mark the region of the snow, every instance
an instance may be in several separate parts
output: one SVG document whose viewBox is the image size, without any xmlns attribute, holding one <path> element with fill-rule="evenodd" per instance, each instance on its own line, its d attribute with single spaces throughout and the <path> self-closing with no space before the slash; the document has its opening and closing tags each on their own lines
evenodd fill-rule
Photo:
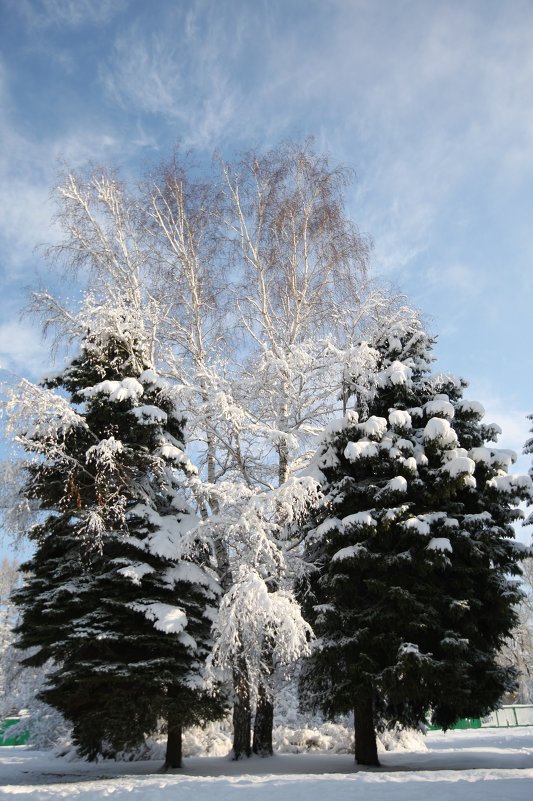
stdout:
<svg viewBox="0 0 533 801">
<path fill-rule="evenodd" d="M 453 550 L 452 546 L 449 539 L 445 538 L 432 538 L 429 542 L 427 546 L 427 550 L 434 550 L 444 552 L 452 552 Z"/>
<path fill-rule="evenodd" d="M 457 456 L 447 461 L 441 469 L 445 471 L 453 478 L 463 475 L 473 475 L 476 467 L 475 461 L 465 456 Z"/>
<path fill-rule="evenodd" d="M 171 605 L 158 602 L 144 604 L 140 603 L 130 604 L 131 608 L 142 613 L 145 617 L 153 622 L 155 628 L 166 633 L 181 633 L 187 627 L 187 616 L 183 609 Z"/>
<path fill-rule="evenodd" d="M 492 521 L 491 513 L 487 511 L 484 511 L 480 513 L 465 515 L 463 519 L 465 524 L 478 523 L 484 523 Z"/>
<path fill-rule="evenodd" d="M 131 377 L 127 377 L 120 381 L 106 380 L 86 389 L 81 390 L 79 393 L 88 398 L 94 397 L 99 394 L 108 395 L 110 401 L 119 402 L 130 399 L 136 400 L 143 395 L 144 389 L 140 382 L 135 378 Z"/>
<path fill-rule="evenodd" d="M 172 585 L 179 582 L 184 582 L 192 584 L 197 584 L 208 587 L 214 594 L 219 594 L 219 584 L 211 573 L 205 568 L 192 562 L 183 561 L 167 569 L 164 574 L 164 580 L 168 583 Z"/>
<path fill-rule="evenodd" d="M 429 462 L 427 457 L 422 448 L 416 446 L 414 454 L 415 464 L 422 467 L 427 466 Z"/>
<path fill-rule="evenodd" d="M 347 516 L 342 519 L 343 526 L 353 525 L 362 526 L 376 526 L 377 524 L 375 519 L 374 519 L 369 511 L 364 511 L 356 513 Z"/>
<path fill-rule="evenodd" d="M 163 458 L 170 460 L 179 465 L 183 465 L 187 466 L 191 463 L 182 449 L 177 447 L 172 444 L 165 442 L 158 451 Z"/>
<path fill-rule="evenodd" d="M 528 475 L 522 474 L 512 474 L 508 475 L 496 476 L 487 481 L 487 485 L 507 494 L 513 494 L 518 490 L 525 490 L 529 493 L 531 501 L 533 498 L 533 481 Z"/>
<path fill-rule="evenodd" d="M 409 508 L 409 504 L 405 504 L 398 507 L 393 507 L 386 510 L 384 516 L 383 514 L 383 519 L 387 521 L 393 521 L 397 519 L 407 512 Z"/>
<path fill-rule="evenodd" d="M 402 643 L 398 650 L 398 656 L 401 657 L 407 654 L 420 655 L 419 649 L 418 645 L 411 643 Z"/>
<path fill-rule="evenodd" d="M 451 528 L 458 528 L 459 526 L 459 522 L 457 519 L 453 518 L 448 518 L 444 521 L 443 525 L 446 527 Z"/>
<path fill-rule="evenodd" d="M 370 416 L 365 422 L 358 424 L 358 429 L 363 433 L 365 437 L 371 438 L 374 437 L 380 439 L 387 429 L 387 422 L 385 418 L 374 416 Z"/>
<path fill-rule="evenodd" d="M 236 801 L 269 801 L 273 797 L 286 801 L 322 801 L 326 798 L 338 801 L 428 801 L 448 801 L 452 798 L 456 801 L 530 801 L 533 778 L 533 726 L 511 729 L 484 729 L 427 733 L 427 751 L 419 747 L 404 751 L 391 751 L 380 754 L 381 768 L 362 769 L 355 765 L 353 755 L 328 753 L 280 754 L 270 759 L 255 758 L 235 763 L 224 757 L 193 757 L 186 759 L 184 769 L 158 774 L 159 763 L 148 762 L 122 763 L 109 762 L 94 764 L 55 758 L 48 752 L 29 751 L 22 747 L 0 747 L 1 801 L 99 801 L 110 796 L 115 801 L 174 801 L 179 798 L 192 798 L 196 801 Z"/>
<path fill-rule="evenodd" d="M 123 452 L 123 446 L 121 441 L 112 436 L 102 440 L 96 445 L 90 447 L 86 452 L 86 460 L 88 463 L 92 460 L 102 465 L 112 466 L 114 462 L 114 457 Z"/>
<path fill-rule="evenodd" d="M 402 463 L 405 469 L 412 473 L 417 473 L 417 459 L 411 456 L 402 460 Z"/>
<path fill-rule="evenodd" d="M 158 407 L 151 405 L 141 405 L 131 410 L 133 415 L 135 416 L 140 424 L 146 424 L 146 425 L 160 422 L 166 425 L 168 417 L 166 413 Z"/>
<path fill-rule="evenodd" d="M 136 585 L 140 585 L 141 581 L 144 576 L 154 572 L 154 568 L 145 563 L 138 563 L 134 564 L 131 564 L 118 570 L 118 573 L 131 580 Z"/>
<path fill-rule="evenodd" d="M 341 561 L 349 559 L 356 558 L 361 552 L 365 552 L 366 548 L 360 544 L 355 545 L 346 547 L 341 549 L 332 556 L 332 561 Z"/>
<path fill-rule="evenodd" d="M 402 438 L 401 438 L 396 441 L 395 447 L 403 451 L 407 450 L 409 453 L 413 452 L 414 447 L 412 441 Z"/>
<path fill-rule="evenodd" d="M 361 458 L 375 458 L 378 454 L 378 448 L 375 443 L 367 439 L 364 439 L 357 442 L 348 442 L 344 451 L 344 457 L 350 461 L 354 462 Z"/>
<path fill-rule="evenodd" d="M 447 395 L 438 395 L 435 399 L 426 403 L 423 408 L 427 416 L 431 417 L 437 416 L 451 420 L 453 418 L 455 413 L 453 405 L 450 403 Z"/>
<path fill-rule="evenodd" d="M 472 414 L 479 418 L 479 419 L 483 418 L 485 414 L 485 410 L 482 404 L 476 401 L 470 401 L 466 399 L 462 399 L 456 404 L 456 408 L 462 412 L 468 414 Z"/>
<path fill-rule="evenodd" d="M 455 432 L 451 427 L 449 421 L 445 419 L 437 417 L 432 417 L 427 423 L 424 430 L 424 438 L 427 440 L 440 440 L 443 445 L 454 445 L 457 441 L 457 436 Z"/>
<path fill-rule="evenodd" d="M 391 426 L 395 428 L 406 429 L 410 429 L 412 425 L 411 415 L 407 412 L 402 410 L 392 409 L 389 413 L 389 422 Z"/>
<path fill-rule="evenodd" d="M 317 465 L 319 474 L 316 479 L 321 483 L 324 478 L 321 468 L 327 469 L 328 468 L 336 468 L 339 464 L 339 460 L 333 447 L 329 446 L 320 457 Z M 305 470 L 305 475 L 313 477 L 313 474 L 310 468 Z"/>
<path fill-rule="evenodd" d="M 344 430 L 344 428 L 357 424 L 359 418 L 357 412 L 350 410 L 345 417 L 332 419 L 325 427 L 324 432 L 324 440 L 333 439 Z"/>
<path fill-rule="evenodd" d="M 392 491 L 407 492 L 407 483 L 406 479 L 402 476 L 398 476 L 389 480 L 386 486 L 387 490 Z"/>
<path fill-rule="evenodd" d="M 324 521 L 317 527 L 310 532 L 308 536 L 312 539 L 319 539 L 327 535 L 330 531 L 334 531 L 340 529 L 342 532 L 343 528 L 343 523 L 336 517 L 331 517 L 333 518 L 328 518 Z"/>
<path fill-rule="evenodd" d="M 483 463 L 488 465 L 507 469 L 517 461 L 517 455 L 515 451 L 504 449 L 498 449 L 483 447 L 475 447 L 469 452 L 469 456 L 477 463 Z"/>
<path fill-rule="evenodd" d="M 194 515 L 185 513 L 178 516 L 172 514 L 161 515 L 153 508 L 145 504 L 139 503 L 129 510 L 129 517 L 139 517 L 147 521 L 147 525 L 155 527 L 155 531 L 149 531 L 145 539 L 134 544 L 142 549 L 146 549 L 155 555 L 174 560 L 178 557 L 183 549 L 184 537 L 197 527 L 199 521 Z"/>
<path fill-rule="evenodd" d="M 406 386 L 410 385 L 412 376 L 412 369 L 405 363 L 398 361 L 393 361 L 390 366 L 378 374 L 378 385 L 385 387 L 390 384 L 396 386 Z"/>
<path fill-rule="evenodd" d="M 262 673 L 264 653 L 262 646 L 267 630 L 273 638 L 274 656 L 278 664 L 288 665 L 309 652 L 312 630 L 301 614 L 300 608 L 290 593 L 282 589 L 271 591 L 264 577 L 254 568 L 240 564 L 233 585 L 223 597 L 214 629 L 215 645 L 211 659 L 214 667 L 224 667 L 231 663 L 235 653 L 246 654 L 248 672 L 255 687 Z"/>
<path fill-rule="evenodd" d="M 146 384 L 152 385 L 158 383 L 159 378 L 156 372 L 152 369 L 145 369 L 139 377 L 139 381 Z"/>
<path fill-rule="evenodd" d="M 427 521 L 419 518 L 410 518 L 403 522 L 403 526 L 408 529 L 415 529 L 419 534 L 424 535 L 429 535 L 430 531 L 430 527 Z"/>
</svg>

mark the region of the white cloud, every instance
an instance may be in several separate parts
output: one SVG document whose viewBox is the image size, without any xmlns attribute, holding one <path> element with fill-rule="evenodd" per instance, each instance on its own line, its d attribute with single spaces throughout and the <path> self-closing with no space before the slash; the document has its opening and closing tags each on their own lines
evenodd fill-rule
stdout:
<svg viewBox="0 0 533 801">
<path fill-rule="evenodd" d="M 3 369 L 10 373 L 20 376 L 39 378 L 45 372 L 51 361 L 49 344 L 44 342 L 38 330 L 28 322 L 23 322 L 13 319 L 0 325 L 0 363 Z"/>
<path fill-rule="evenodd" d="M 69 169 L 83 168 L 90 161 L 108 163 L 138 147 L 135 141 L 126 143 L 111 130 L 106 132 L 105 126 L 85 127 L 81 121 L 70 120 L 61 135 L 54 137 L 40 136 L 27 131 L 22 131 L 10 113 L 9 73 L 0 60 L 0 100 L 4 112 L 0 117 L 0 138 L 2 145 L 0 152 L 0 184 L 2 188 L 0 195 L 0 239 L 1 271 L 6 281 L 20 278 L 28 269 L 35 270 L 34 248 L 40 244 L 56 241 L 60 233 L 53 223 L 54 205 L 51 196 L 61 165 L 66 164 Z"/>
<path fill-rule="evenodd" d="M 75 169 L 86 165 L 90 158 L 113 161 L 114 156 L 120 151 L 120 144 L 114 137 L 94 131 L 72 130 L 54 141 L 38 140 L 29 137 L 10 125 L 9 119 L 5 118 L 0 124 L 0 137 L 3 142 L 3 149 L 0 155 L 0 184 L 4 187 L 0 197 L 0 247 L 4 275 L 12 278 L 35 266 L 34 247 L 40 244 L 49 244 L 58 239 L 59 231 L 52 221 L 55 209 L 51 196 L 62 162 Z"/>
</svg>

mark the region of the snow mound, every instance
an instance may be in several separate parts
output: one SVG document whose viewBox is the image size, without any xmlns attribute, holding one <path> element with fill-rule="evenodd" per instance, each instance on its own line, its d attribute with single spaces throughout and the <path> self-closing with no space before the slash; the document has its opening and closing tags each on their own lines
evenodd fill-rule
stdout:
<svg viewBox="0 0 533 801">
<path fill-rule="evenodd" d="M 385 489 L 392 492 L 407 492 L 407 480 L 402 476 L 398 476 L 389 480 L 386 485 Z"/>
<path fill-rule="evenodd" d="M 119 402 L 131 399 L 136 400 L 143 395 L 144 389 L 142 385 L 136 378 L 131 377 L 127 377 L 120 381 L 106 380 L 86 389 L 81 390 L 79 393 L 88 398 L 94 397 L 99 394 L 108 395 L 110 401 Z"/>
<path fill-rule="evenodd" d="M 354 462 L 362 458 L 375 458 L 378 454 L 378 447 L 375 443 L 367 439 L 363 439 L 356 442 L 349 442 L 344 451 L 344 457 L 350 461 Z"/>
<path fill-rule="evenodd" d="M 482 404 L 476 401 L 472 401 L 465 399 L 461 399 L 456 405 L 457 410 L 460 410 L 462 413 L 475 416 L 479 419 L 483 418 L 485 414 L 485 410 Z"/>
<path fill-rule="evenodd" d="M 437 395 L 434 400 L 428 402 L 423 406 L 424 411 L 428 417 L 441 417 L 449 420 L 453 419 L 455 412 L 453 405 L 451 404 L 447 395 Z"/>
<path fill-rule="evenodd" d="M 465 456 L 456 456 L 448 461 L 443 465 L 442 470 L 445 471 L 453 478 L 463 475 L 473 475 L 476 467 L 475 461 Z"/>
<path fill-rule="evenodd" d="M 365 437 L 379 439 L 383 436 L 387 429 L 387 421 L 385 418 L 374 416 L 370 416 L 365 422 L 358 424 L 358 429 L 363 433 Z"/>
<path fill-rule="evenodd" d="M 407 412 L 402 410 L 392 409 L 389 413 L 389 423 L 392 427 L 402 429 L 410 429 L 412 426 L 412 422 L 411 415 Z"/>
<path fill-rule="evenodd" d="M 438 417 L 432 417 L 427 423 L 424 429 L 424 437 L 426 440 L 433 441 L 440 440 L 443 446 L 456 444 L 457 440 L 457 436 L 450 424 L 448 420 Z"/>
</svg>

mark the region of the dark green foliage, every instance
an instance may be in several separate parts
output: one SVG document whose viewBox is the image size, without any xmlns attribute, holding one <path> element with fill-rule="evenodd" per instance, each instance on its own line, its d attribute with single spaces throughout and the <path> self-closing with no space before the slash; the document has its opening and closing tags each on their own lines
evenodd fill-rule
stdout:
<svg viewBox="0 0 533 801">
<path fill-rule="evenodd" d="M 379 349 L 375 390 L 360 421 L 353 411 L 329 429 L 315 460 L 324 493 L 323 503 L 306 525 L 305 556 L 310 571 L 298 589 L 305 613 L 317 636 L 316 646 L 302 673 L 302 705 L 335 716 L 365 706 L 377 727 L 415 726 L 428 715 L 446 729 L 460 717 L 485 715 L 514 684 L 514 672 L 497 664 L 498 651 L 516 620 L 514 606 L 519 599 L 519 560 L 528 554 L 514 540 L 513 522 L 519 514 L 515 504 L 532 496 L 531 481 L 525 476 L 514 478 L 505 474 L 512 455 L 484 443 L 495 431 L 481 425 L 482 407 L 462 400 L 465 383 L 448 376 L 429 375 L 431 343 L 418 326 L 384 340 Z"/>
<path fill-rule="evenodd" d="M 221 716 L 224 702 L 207 688 L 201 674 L 209 651 L 211 622 L 219 591 L 209 569 L 209 544 L 191 533 L 196 522 L 179 485 L 184 473 L 194 472 L 183 451 L 183 420 L 176 413 L 171 391 L 147 366 L 131 342 L 108 334 L 87 336 L 81 355 L 47 387 L 69 394 L 71 414 L 56 394 L 55 412 L 38 410 L 20 436 L 25 448 L 39 456 L 28 469 L 27 497 L 39 500 L 42 520 L 30 532 L 36 554 L 23 568 L 28 578 L 16 597 L 23 616 L 17 632 L 19 647 L 32 650 L 26 664 L 43 664 L 50 658 L 57 665 L 41 698 L 58 709 L 71 723 L 80 752 L 90 759 L 140 744 L 158 726 L 158 720 L 179 719 L 182 728 Z"/>
</svg>

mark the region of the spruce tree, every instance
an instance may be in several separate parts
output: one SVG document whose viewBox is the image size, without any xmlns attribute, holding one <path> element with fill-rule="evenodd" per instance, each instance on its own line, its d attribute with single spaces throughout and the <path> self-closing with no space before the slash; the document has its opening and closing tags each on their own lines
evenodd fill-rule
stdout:
<svg viewBox="0 0 533 801">
<path fill-rule="evenodd" d="M 432 342 L 417 323 L 386 336 L 377 348 L 378 370 L 373 391 L 358 398 L 358 409 L 330 425 L 313 463 L 325 497 L 306 523 L 304 546 L 310 572 L 298 588 L 304 611 L 317 636 L 315 647 L 304 668 L 301 681 L 301 705 L 333 716 L 354 711 L 357 763 L 378 765 L 375 730 L 400 725 L 415 726 L 427 717 L 445 729 L 462 717 L 487 714 L 516 680 L 514 672 L 497 664 L 497 653 L 516 620 L 514 605 L 520 600 L 519 562 L 528 552 L 514 540 L 513 521 L 521 514 L 515 505 L 533 497 L 530 477 L 507 475 L 514 454 L 486 444 L 497 436 L 497 427 L 482 425 L 482 405 L 462 399 L 465 383 L 450 376 L 430 374 Z"/>
<path fill-rule="evenodd" d="M 19 427 L 19 440 L 35 458 L 29 466 L 25 497 L 39 501 L 41 519 L 28 535 L 36 547 L 32 559 L 23 566 L 27 581 L 15 597 L 23 612 L 18 631 L 18 646 L 33 649 L 24 662 L 33 666 L 52 659 L 56 666 L 40 696 L 72 722 L 74 738 L 81 753 L 91 760 L 104 753 L 139 745 L 163 718 L 168 731 L 166 767 L 181 767 L 181 728 L 221 716 L 223 704 L 215 692 L 210 692 L 201 674 L 210 648 L 210 629 L 220 590 L 210 571 L 210 545 L 194 533 L 197 521 L 183 494 L 183 478 L 195 472 L 184 453 L 182 420 L 169 387 L 152 370 L 132 327 L 123 319 L 117 331 L 88 332 L 79 355 L 60 375 L 47 381 L 45 390 L 32 392 L 40 399 L 25 426 Z"/>
</svg>

